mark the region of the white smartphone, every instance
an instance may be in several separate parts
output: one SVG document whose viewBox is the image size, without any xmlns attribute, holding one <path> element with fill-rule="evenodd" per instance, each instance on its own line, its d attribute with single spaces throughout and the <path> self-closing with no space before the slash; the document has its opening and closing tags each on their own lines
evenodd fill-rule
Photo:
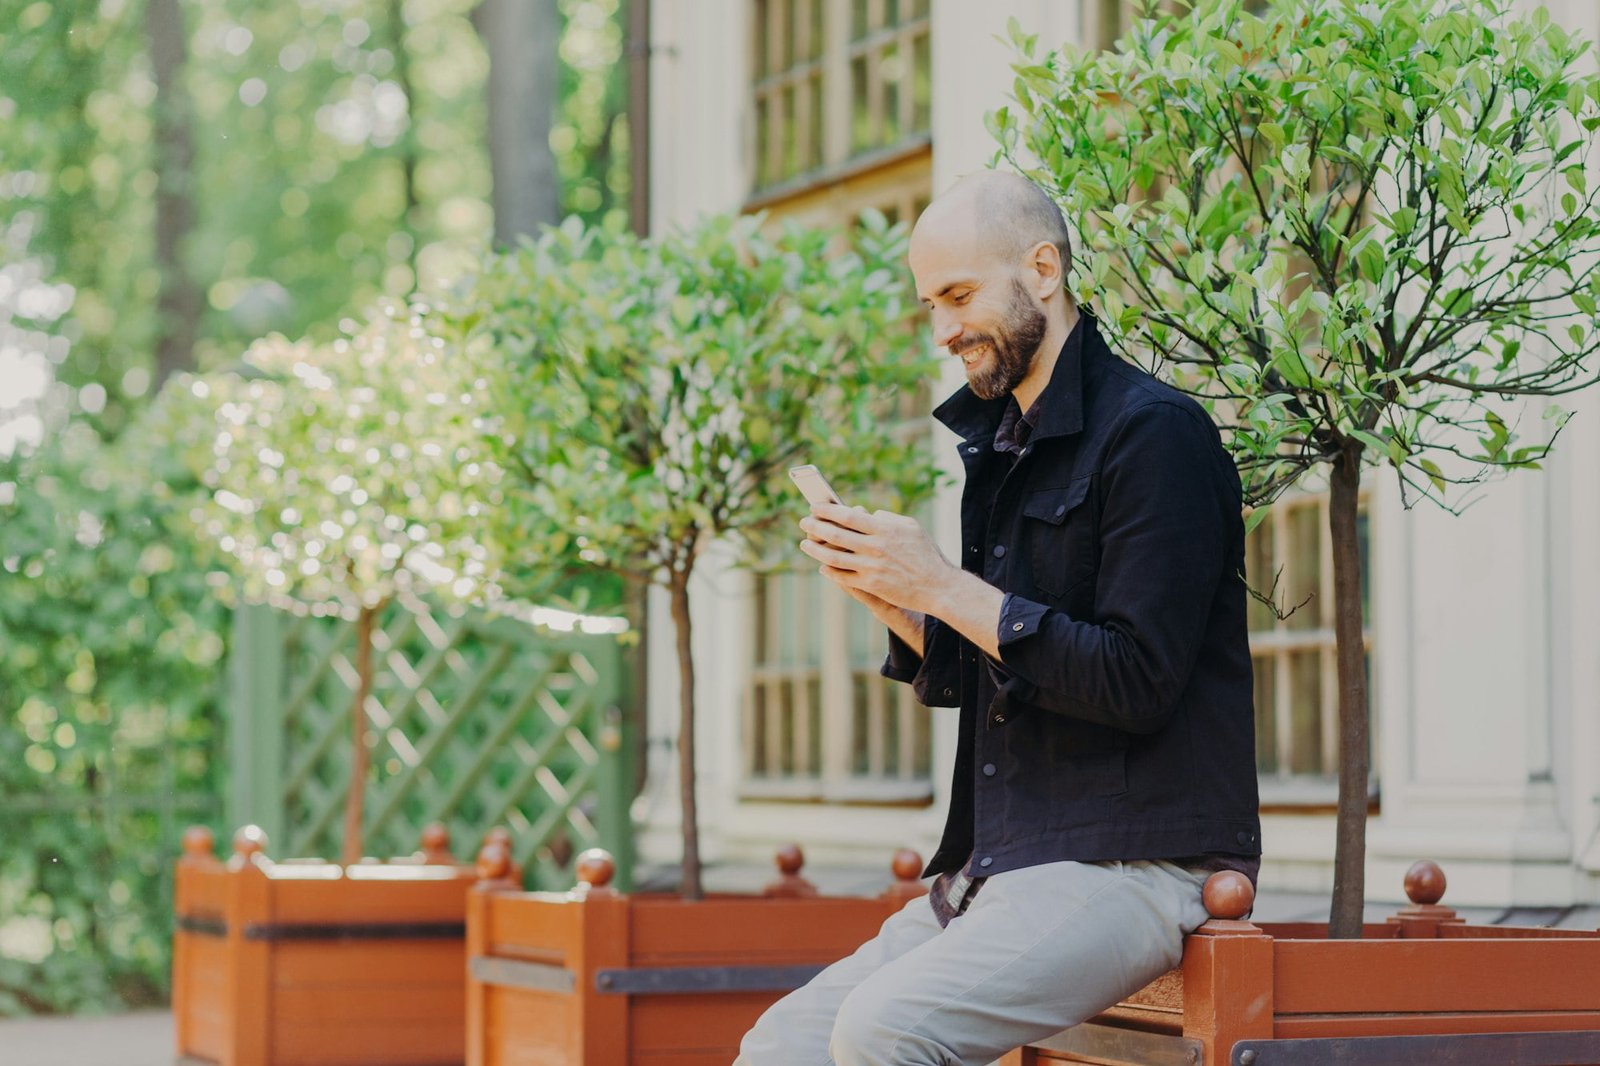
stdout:
<svg viewBox="0 0 1600 1066">
<path fill-rule="evenodd" d="M 807 501 L 813 505 L 832 504 L 843 504 L 841 500 L 815 465 L 807 464 L 790 468 L 788 473 Z"/>
</svg>

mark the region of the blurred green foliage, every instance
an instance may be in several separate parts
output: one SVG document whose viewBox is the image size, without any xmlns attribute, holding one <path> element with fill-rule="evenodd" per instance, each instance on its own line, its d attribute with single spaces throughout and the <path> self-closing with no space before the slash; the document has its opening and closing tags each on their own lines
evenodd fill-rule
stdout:
<svg viewBox="0 0 1600 1066">
<path fill-rule="evenodd" d="M 559 7 L 564 31 L 559 49 L 560 83 L 558 108 L 550 138 L 562 183 L 561 200 L 563 216 L 576 216 L 590 223 L 620 224 L 626 222 L 628 198 L 631 185 L 624 45 L 626 5 L 622 0 L 561 0 Z"/>
<path fill-rule="evenodd" d="M 216 821 L 221 787 L 219 681 L 226 614 L 208 589 L 205 566 L 180 530 L 194 490 L 152 429 L 162 412 L 153 409 L 109 448 L 87 425 L 74 425 L 30 457 L 0 461 L 0 707 L 0 793 L 6 818 L 0 875 L 0 1012 L 102 1008 L 112 1003 L 152 1003 L 164 999 L 170 940 L 170 869 L 184 824 Z"/>
<path fill-rule="evenodd" d="M 499 470 L 479 460 L 474 419 L 481 400 L 470 394 L 444 340 L 429 334 L 417 312 L 386 304 L 352 335 L 322 344 L 271 336 L 253 344 L 245 359 L 261 376 L 216 373 L 186 381 L 189 395 L 173 397 L 203 407 L 210 419 L 194 427 L 192 461 L 210 494 L 196 513 L 201 537 L 215 541 L 253 601 L 285 600 L 343 614 L 376 608 L 404 592 L 465 599 L 483 596 L 498 567 L 498 546 L 485 538 L 485 503 Z"/>
<path fill-rule="evenodd" d="M 199 370 L 229 365 L 251 340 L 273 330 L 327 340 L 381 296 L 434 291 L 460 277 L 485 251 L 492 223 L 484 93 L 488 59 L 470 19 L 475 0 L 310 0 L 282 5 L 243 0 L 193 0 L 184 4 L 188 33 L 184 84 L 193 103 L 195 229 L 184 252 L 189 272 L 204 288 L 206 303 L 196 353 Z M 0 0 L 0 235 L 22 220 L 28 255 L 45 263 L 45 278 L 74 288 L 72 312 L 60 325 L 72 344 L 53 371 L 73 393 L 94 382 L 107 391 L 85 411 L 106 436 L 114 436 L 152 387 L 155 298 L 160 282 L 154 258 L 154 82 L 149 60 L 142 0 Z M 619 218 L 627 203 L 628 146 L 620 0 L 561 0 L 560 91 L 551 139 L 561 177 L 563 209 L 592 221 Z"/>
<path fill-rule="evenodd" d="M 90 1009 L 163 998 L 171 931 L 167 873 L 183 824 L 219 818 L 223 785 L 217 691 L 226 651 L 226 617 L 185 529 L 197 486 L 160 439 L 183 440 L 191 414 L 153 399 L 156 316 L 154 85 L 143 0 L 0 0 L 0 583 L 0 805 L 8 816 L 0 862 L 0 1011 Z M 470 18 L 474 0 L 184 0 L 186 59 L 182 83 L 192 104 L 194 228 L 182 252 L 206 299 L 195 356 L 200 370 L 235 367 L 250 341 L 274 330 L 324 343 L 355 330 L 378 298 L 443 288 L 481 262 L 491 226 L 484 98 L 487 58 Z M 554 135 L 564 206 L 594 221 L 616 217 L 628 193 L 618 0 L 561 0 L 563 69 Z M 44 442 L 29 455 L 10 455 L 17 419 L 42 421 Z M 16 401 L 18 374 L 53 379 L 41 400 Z"/>
<path fill-rule="evenodd" d="M 762 216 L 713 217 L 691 227 L 648 239 L 571 219 L 536 242 L 491 261 L 464 303 L 449 312 L 470 335 L 468 357 L 483 388 L 490 454 L 506 472 L 503 503 L 491 515 L 510 527 L 496 538 L 518 546 L 531 559 L 565 558 L 575 547 L 582 563 L 666 584 L 687 573 L 712 539 L 727 537 L 749 563 L 766 559 L 775 527 L 788 536 L 803 509 L 785 472 L 793 463 L 815 462 L 838 489 L 903 510 L 932 491 L 935 470 L 921 440 L 882 432 L 901 394 L 915 390 L 934 371 L 924 338 L 907 323 L 915 304 L 904 268 L 906 230 L 869 211 L 846 251 L 834 231 L 790 224 L 765 230 Z"/>
</svg>

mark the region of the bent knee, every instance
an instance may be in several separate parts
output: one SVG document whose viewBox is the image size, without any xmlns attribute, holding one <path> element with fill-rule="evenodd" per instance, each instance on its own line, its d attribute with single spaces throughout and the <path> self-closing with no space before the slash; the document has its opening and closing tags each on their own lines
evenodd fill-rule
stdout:
<svg viewBox="0 0 1600 1066">
<path fill-rule="evenodd" d="M 837 1066 L 942 1066 L 959 1062 L 952 1052 L 929 1034 L 915 1031 L 909 1019 L 897 1016 L 895 999 L 876 994 L 870 983 L 859 987 L 845 999 L 837 1014 L 830 1042 L 830 1055 Z"/>
</svg>

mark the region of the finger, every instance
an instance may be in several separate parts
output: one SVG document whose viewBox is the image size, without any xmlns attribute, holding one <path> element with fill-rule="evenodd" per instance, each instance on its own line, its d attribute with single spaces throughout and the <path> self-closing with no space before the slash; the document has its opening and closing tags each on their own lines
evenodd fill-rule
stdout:
<svg viewBox="0 0 1600 1066">
<path fill-rule="evenodd" d="M 860 507 L 850 507 L 840 504 L 821 504 L 812 506 L 811 515 L 844 528 L 866 533 L 873 532 L 873 517 Z"/>
<path fill-rule="evenodd" d="M 851 597 L 869 608 L 887 604 L 885 600 L 855 585 L 841 582 L 841 586 Z"/>
<path fill-rule="evenodd" d="M 853 572 L 849 566 L 853 554 L 814 540 L 804 540 L 799 545 L 801 551 L 818 562 L 842 571 Z"/>
<path fill-rule="evenodd" d="M 813 516 L 801 521 L 801 527 L 812 540 L 832 545 L 847 551 L 860 551 L 869 546 L 869 538 L 843 526 Z"/>
<path fill-rule="evenodd" d="M 848 594 L 864 603 L 868 604 L 880 598 L 861 587 L 859 583 L 865 579 L 863 574 L 855 571 L 841 569 L 824 563 L 819 568 L 819 572 L 840 587 Z"/>
</svg>

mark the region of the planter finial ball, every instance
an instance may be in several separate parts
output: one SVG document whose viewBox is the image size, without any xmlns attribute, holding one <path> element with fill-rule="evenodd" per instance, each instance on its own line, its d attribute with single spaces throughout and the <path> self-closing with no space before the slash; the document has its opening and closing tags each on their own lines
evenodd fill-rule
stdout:
<svg viewBox="0 0 1600 1066">
<path fill-rule="evenodd" d="M 420 836 L 421 855 L 424 862 L 432 864 L 446 864 L 455 862 L 451 851 L 451 840 L 449 831 L 444 824 L 435 821 L 424 828 Z"/>
<path fill-rule="evenodd" d="M 480 880 L 489 881 L 501 881 L 510 877 L 512 865 L 509 847 L 495 841 L 490 841 L 480 849 L 476 862 L 476 871 Z"/>
<path fill-rule="evenodd" d="M 891 871 L 897 880 L 914 882 L 920 879 L 923 866 L 923 860 L 919 853 L 909 848 L 900 848 L 894 854 L 891 861 Z"/>
<path fill-rule="evenodd" d="M 1209 915 L 1214 918 L 1226 920 L 1240 920 L 1249 912 L 1254 904 L 1254 889 L 1249 880 L 1243 873 L 1235 870 L 1224 870 L 1213 874 L 1207 879 L 1203 891 L 1203 903 Z"/>
<path fill-rule="evenodd" d="M 576 872 L 579 881 L 593 888 L 602 888 L 608 885 L 615 875 L 615 863 L 613 857 L 602 848 L 590 848 L 579 854 L 576 863 Z"/>
<path fill-rule="evenodd" d="M 503 826 L 494 826 L 487 831 L 484 838 L 484 844 L 499 844 L 509 849 L 512 842 L 512 836 L 509 829 Z"/>
<path fill-rule="evenodd" d="M 1446 887 L 1446 878 L 1440 866 L 1431 860 L 1421 860 L 1411 865 L 1404 878 L 1404 890 L 1412 903 L 1418 905 L 1428 905 L 1437 904 L 1443 897 Z"/>
<path fill-rule="evenodd" d="M 249 824 L 239 828 L 234 834 L 232 840 L 234 854 L 246 858 L 259 854 L 264 854 L 268 841 L 267 834 L 257 825 Z"/>
<path fill-rule="evenodd" d="M 215 839 L 212 830 L 206 826 L 196 825 L 188 827 L 184 832 L 182 839 L 182 850 L 185 857 L 196 859 L 208 858 L 214 856 Z"/>
<path fill-rule="evenodd" d="M 802 849 L 796 844 L 791 843 L 778 849 L 774 857 L 775 864 L 782 874 L 792 876 L 798 874 L 804 865 L 804 855 Z"/>
</svg>

